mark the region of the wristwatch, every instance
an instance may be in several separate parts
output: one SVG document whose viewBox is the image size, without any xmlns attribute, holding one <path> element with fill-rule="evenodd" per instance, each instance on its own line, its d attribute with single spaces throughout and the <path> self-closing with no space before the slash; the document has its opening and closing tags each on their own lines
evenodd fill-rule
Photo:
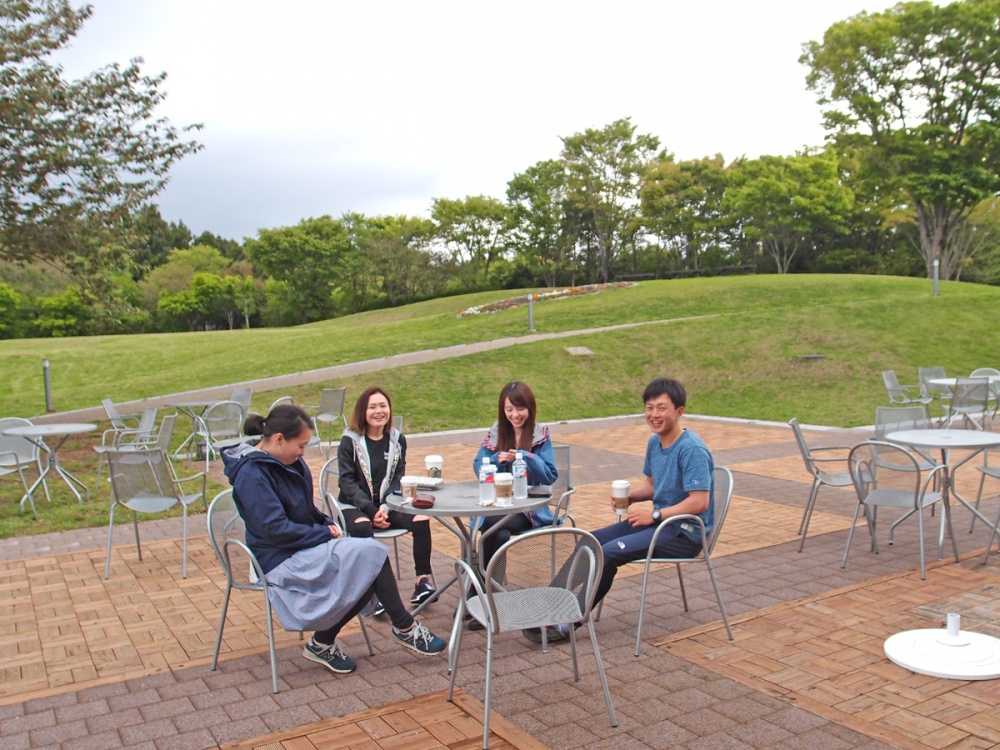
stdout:
<svg viewBox="0 0 1000 750">
<path fill-rule="evenodd" d="M 661 519 L 661 512 L 659 508 L 655 508 L 652 512 L 652 519 L 654 523 L 658 523 Z"/>
</svg>

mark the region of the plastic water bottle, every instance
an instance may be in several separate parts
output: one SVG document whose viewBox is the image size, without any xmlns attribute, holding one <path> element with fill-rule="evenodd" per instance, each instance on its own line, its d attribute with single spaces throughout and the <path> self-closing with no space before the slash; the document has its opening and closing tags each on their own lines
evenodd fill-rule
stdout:
<svg viewBox="0 0 1000 750">
<path fill-rule="evenodd" d="M 512 465 L 513 481 L 513 496 L 515 500 L 525 500 L 528 496 L 527 464 L 524 460 L 522 452 L 517 451 L 515 455 L 515 459 Z"/>
<path fill-rule="evenodd" d="M 494 482 L 496 471 L 496 467 L 491 464 L 489 457 L 483 457 L 479 474 L 479 495 L 480 503 L 485 504 L 491 504 L 495 503 L 495 489 Z"/>
</svg>

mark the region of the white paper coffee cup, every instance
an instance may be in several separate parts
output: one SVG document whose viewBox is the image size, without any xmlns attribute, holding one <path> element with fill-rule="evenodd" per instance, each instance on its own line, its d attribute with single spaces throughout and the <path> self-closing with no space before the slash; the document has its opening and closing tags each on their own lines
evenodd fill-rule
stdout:
<svg viewBox="0 0 1000 750">
<path fill-rule="evenodd" d="M 403 476 L 400 481 L 401 491 L 402 497 L 406 500 L 412 501 L 416 499 L 419 479 L 415 476 Z"/>
<path fill-rule="evenodd" d="M 443 466 L 443 458 L 439 455 L 427 455 L 425 458 L 425 465 L 427 476 L 434 478 L 441 478 Z"/>
<path fill-rule="evenodd" d="M 615 504 L 615 512 L 618 517 L 623 517 L 627 514 L 629 503 L 630 482 L 627 480 L 614 480 L 612 483 L 612 494 Z"/>
</svg>

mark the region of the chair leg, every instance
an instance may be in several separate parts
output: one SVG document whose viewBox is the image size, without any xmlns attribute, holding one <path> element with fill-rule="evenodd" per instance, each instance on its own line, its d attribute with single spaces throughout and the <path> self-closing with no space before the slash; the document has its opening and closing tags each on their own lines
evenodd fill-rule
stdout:
<svg viewBox="0 0 1000 750">
<path fill-rule="evenodd" d="M 921 581 L 926 579 L 924 543 L 923 516 L 922 509 L 917 510 L 918 526 L 919 553 L 921 577 Z"/>
<path fill-rule="evenodd" d="M 493 632 L 489 629 L 487 637 L 487 653 L 485 683 L 484 718 L 484 723 L 483 746 L 484 750 L 488 749 L 491 694 L 492 672 L 493 646 Z M 545 627 L 542 630 L 544 640 Z"/>
<path fill-rule="evenodd" d="M 976 500 L 974 507 L 979 511 L 982 493 L 983 492 L 986 475 L 985 473 L 981 473 L 981 477 Z M 973 533 L 974 526 L 978 516 L 973 512 L 969 533 Z"/>
<path fill-rule="evenodd" d="M 182 579 L 187 579 L 187 574 L 187 505 L 182 502 Z"/>
<path fill-rule="evenodd" d="M 862 504 L 859 502 L 856 507 L 852 522 L 849 528 L 849 533 L 841 568 L 845 568 L 848 557 L 859 512 Z"/>
<path fill-rule="evenodd" d="M 276 694 L 279 692 L 275 644 L 272 612 L 270 603 L 265 590 L 265 605 L 268 629 L 269 647 L 270 662 L 272 675 L 273 692 Z"/>
<path fill-rule="evenodd" d="M 359 614 L 357 618 L 370 656 L 374 656 L 375 654 L 365 622 L 363 617 Z M 300 641 L 303 635 L 300 632 Z"/>
<path fill-rule="evenodd" d="M 644 570 L 640 598 L 640 606 L 637 627 L 634 655 L 639 656 L 641 641 L 647 591 L 650 568 L 650 564 L 648 560 L 644 564 Z M 603 598 L 600 605 L 603 606 Z"/>
<path fill-rule="evenodd" d="M 393 544 L 395 557 L 396 567 L 396 576 L 397 580 L 400 580 L 400 565 L 398 543 L 398 537 L 393 537 Z"/>
<path fill-rule="evenodd" d="M 227 585 L 222 605 L 218 630 L 211 668 L 212 672 L 216 670 L 220 651 L 224 627 L 230 598 L 231 588 L 227 581 Z"/>
<path fill-rule="evenodd" d="M 113 500 L 111 506 L 109 517 L 110 515 L 106 560 L 106 564 L 104 576 L 105 581 L 109 578 L 110 570 L 110 562 L 113 534 L 114 516 L 115 504 Z"/>
<path fill-rule="evenodd" d="M 137 514 L 134 510 L 132 513 L 133 517 L 133 523 L 135 540 L 137 548 L 138 558 L 139 562 L 143 561 L 142 560 L 142 556 L 140 538 L 137 518 Z"/>
<path fill-rule="evenodd" d="M 676 565 L 682 599 L 685 613 L 689 611 L 688 603 L 686 597 L 686 591 L 683 580 L 682 571 L 680 564 Z"/>
<path fill-rule="evenodd" d="M 820 484 L 819 478 L 815 478 L 813 483 L 808 501 L 800 525 L 799 533 L 802 534 L 798 551 L 801 553 L 803 549 L 807 534 L 808 527 L 817 497 Z"/>
<path fill-rule="evenodd" d="M 705 561 L 713 587 L 728 636 L 730 641 L 734 640 L 733 632 L 729 623 L 727 613 L 723 602 L 721 593 L 710 558 L 706 556 Z"/>
<path fill-rule="evenodd" d="M 618 725 L 604 668 L 592 619 L 588 618 L 587 623 L 588 628 L 599 675 L 601 681 L 611 726 L 616 728 Z"/>
<path fill-rule="evenodd" d="M 982 564 L 985 566 L 987 564 L 992 545 L 998 533 L 997 528 L 1000 523 L 1000 509 L 998 509 L 997 516 L 993 525 L 993 530 L 987 544 Z"/>
</svg>

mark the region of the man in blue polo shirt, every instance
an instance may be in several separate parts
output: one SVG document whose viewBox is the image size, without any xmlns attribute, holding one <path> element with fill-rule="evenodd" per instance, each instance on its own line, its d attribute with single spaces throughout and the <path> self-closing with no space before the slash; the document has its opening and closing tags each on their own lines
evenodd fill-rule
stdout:
<svg viewBox="0 0 1000 750">
<path fill-rule="evenodd" d="M 645 558 L 654 532 L 662 518 L 682 514 L 695 514 L 705 523 L 706 534 L 711 533 L 714 521 L 713 488 L 714 461 L 708 448 L 696 434 L 680 426 L 686 403 L 686 391 L 678 380 L 658 378 L 648 384 L 643 393 L 646 421 L 653 433 L 647 445 L 643 470 L 644 480 L 630 489 L 628 515 L 621 521 L 593 532 L 602 547 L 604 555 L 603 574 L 596 591 L 595 606 L 609 591 L 619 567 L 629 562 Z M 660 534 L 655 552 L 658 558 L 690 558 L 702 551 L 700 530 L 696 522 L 673 522 Z M 547 638 L 550 642 L 566 639 L 568 627 L 548 628 Z M 541 642 L 540 629 L 522 631 L 532 641 Z"/>
</svg>

